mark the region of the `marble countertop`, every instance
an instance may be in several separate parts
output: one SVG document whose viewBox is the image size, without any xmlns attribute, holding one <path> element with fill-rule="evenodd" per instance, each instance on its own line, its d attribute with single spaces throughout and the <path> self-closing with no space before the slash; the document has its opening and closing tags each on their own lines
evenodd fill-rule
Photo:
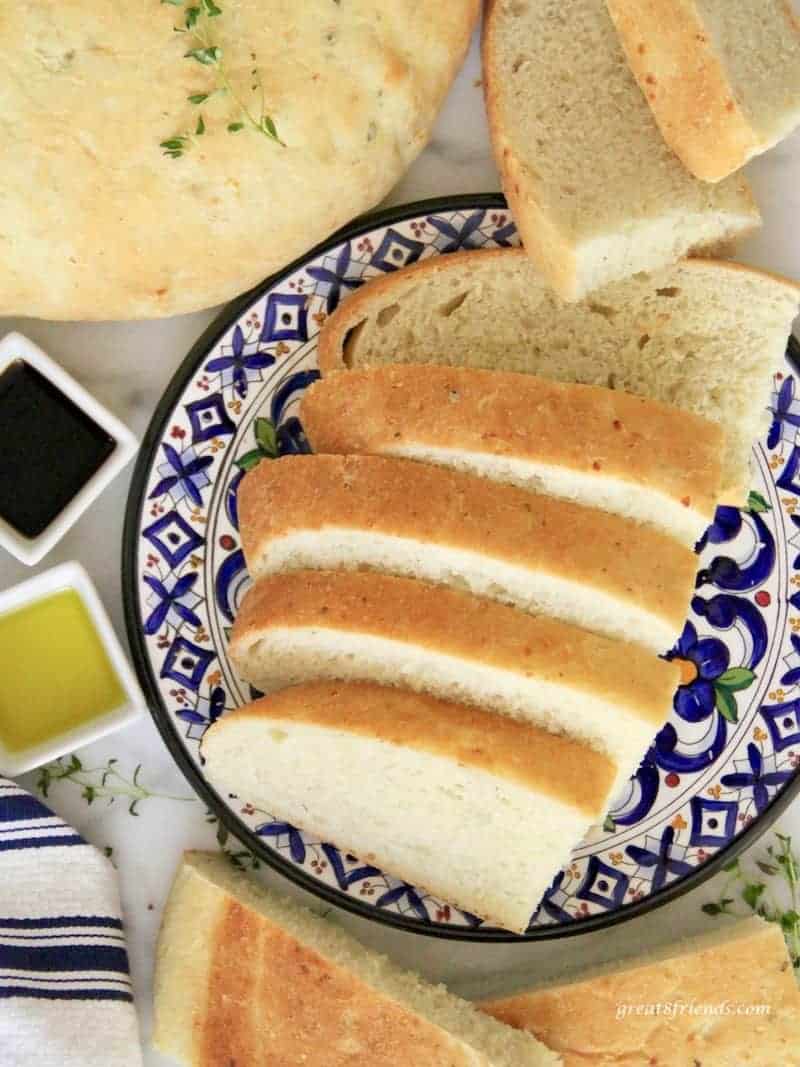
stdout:
<svg viewBox="0 0 800 1067">
<path fill-rule="evenodd" d="M 171 760 L 152 723 L 146 719 L 79 753 L 85 771 L 50 783 L 48 801 L 95 845 L 109 848 L 119 870 L 147 1067 L 168 1063 L 149 1046 L 153 951 L 161 909 L 182 850 L 188 847 L 215 847 L 216 827 Z M 718 878 L 673 904 L 605 932 L 537 945 L 473 946 L 399 933 L 341 912 L 336 919 L 362 939 L 432 979 L 449 981 L 456 990 L 471 993 L 498 989 L 524 973 L 548 973 L 577 961 L 586 963 L 703 928 L 713 921 L 701 912 L 702 903 L 720 895 Z M 63 324 L 17 319 L 0 321 L 0 333 L 16 328 L 36 341 L 141 436 L 161 395 L 178 364 L 216 312 L 210 311 L 158 322 L 129 324 Z M 495 190 L 500 187 L 489 149 L 481 92 L 477 40 L 448 99 L 430 145 L 387 201 L 394 204 L 445 194 Z M 740 248 L 739 259 L 800 279 L 800 133 L 748 169 L 765 218 L 764 228 Z M 130 470 L 109 489 L 38 569 L 73 558 L 87 565 L 120 634 L 124 634 L 120 582 L 120 545 Z M 114 757 L 119 776 L 109 780 L 115 796 L 99 796 L 89 805 L 82 784 L 98 780 L 95 772 Z M 31 571 L 4 554 L 0 558 L 0 589 L 28 577 Z M 263 878 L 316 906 L 316 900 L 287 885 L 277 875 L 261 870 Z M 797 805 L 783 820 L 783 829 L 800 837 L 800 810 Z M 22 780 L 28 788 L 37 788 L 36 772 Z M 131 787 L 134 771 L 141 764 L 138 788 Z"/>
</svg>

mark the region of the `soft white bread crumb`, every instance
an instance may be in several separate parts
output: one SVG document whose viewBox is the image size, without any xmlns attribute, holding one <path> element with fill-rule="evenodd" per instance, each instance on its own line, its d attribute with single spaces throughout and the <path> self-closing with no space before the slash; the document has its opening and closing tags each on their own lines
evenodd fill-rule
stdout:
<svg viewBox="0 0 800 1067">
<path fill-rule="evenodd" d="M 233 629 L 229 653 L 241 676 L 265 694 L 312 680 L 366 681 L 428 693 L 436 697 L 499 712 L 584 742 L 616 760 L 622 780 L 630 774 L 667 717 L 678 676 L 677 668 L 633 644 L 611 640 L 545 617 L 537 617 L 448 588 L 379 573 L 299 571 L 263 578 L 247 593 Z"/>
<path fill-rule="evenodd" d="M 318 683 L 289 688 L 222 718 L 204 736 L 202 751 L 209 780 L 221 791 L 231 791 L 276 817 L 299 827 L 456 906 L 515 932 L 524 932 L 546 888 L 590 826 L 604 817 L 617 770 L 610 760 L 577 743 L 503 717 L 410 693 L 362 684 Z M 352 784 L 354 768 L 358 768 L 358 789 Z"/>
<path fill-rule="evenodd" d="M 518 249 L 441 255 L 366 285 L 342 303 L 322 329 L 318 359 L 324 375 L 337 370 L 387 364 L 437 364 L 529 373 L 563 381 L 609 386 L 687 410 L 721 424 L 726 437 L 723 483 L 723 502 L 737 504 L 750 485 L 749 464 L 752 445 L 765 427 L 771 375 L 783 366 L 786 343 L 800 304 L 800 288 L 792 282 L 732 264 L 706 260 L 689 260 L 658 272 L 611 285 L 581 303 L 566 304 L 549 291 L 525 254 Z"/>
<path fill-rule="evenodd" d="M 660 533 L 593 510 L 434 466 L 372 456 L 317 455 L 290 457 L 257 466 L 238 490 L 242 544 L 250 574 L 255 578 L 295 570 L 369 569 L 445 584 L 538 614 L 546 614 L 603 634 L 637 642 L 659 653 L 669 648 L 682 627 L 695 580 L 696 558 L 691 549 Z M 342 428 L 345 418 L 325 416 L 330 406 L 322 400 L 320 424 Z M 324 381 L 323 392 L 342 381 L 335 377 Z M 307 431 L 316 430 L 316 418 L 307 422 Z"/>
<path fill-rule="evenodd" d="M 576 300 L 616 280 L 673 263 L 688 251 L 729 239 L 753 229 L 761 220 L 746 181 L 739 175 L 712 187 L 691 176 L 664 141 L 631 72 L 604 0 L 490 0 L 484 28 L 484 75 L 491 136 L 503 186 L 527 251 L 550 285 L 566 300 Z"/>
</svg>

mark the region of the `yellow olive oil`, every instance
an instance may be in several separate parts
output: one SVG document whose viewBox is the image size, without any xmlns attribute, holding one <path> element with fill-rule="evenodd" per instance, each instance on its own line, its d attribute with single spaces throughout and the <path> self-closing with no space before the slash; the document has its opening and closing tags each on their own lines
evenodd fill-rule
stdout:
<svg viewBox="0 0 800 1067">
<path fill-rule="evenodd" d="M 17 753 L 33 748 L 120 707 L 126 700 L 126 695 L 83 600 L 75 590 L 63 590 L 0 616 L 0 741 L 9 753 Z"/>
</svg>

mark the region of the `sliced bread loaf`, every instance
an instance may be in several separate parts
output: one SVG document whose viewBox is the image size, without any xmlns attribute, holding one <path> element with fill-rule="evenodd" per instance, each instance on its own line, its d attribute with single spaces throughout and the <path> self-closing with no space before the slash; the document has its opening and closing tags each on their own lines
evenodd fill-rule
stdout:
<svg viewBox="0 0 800 1067">
<path fill-rule="evenodd" d="M 380 1067 L 425 1063 L 426 1067 L 558 1067 L 561 1060 L 531 1037 L 484 1016 L 471 1005 L 401 969 L 301 906 L 237 873 L 221 854 L 186 853 L 167 902 L 157 949 L 154 1042 L 158 1050 L 189 1067 L 359 1067 L 367 1063 Z"/>
<path fill-rule="evenodd" d="M 596 521 L 601 537 L 605 527 L 634 544 L 645 532 L 619 524 L 588 509 L 596 509 L 644 523 L 692 547 L 713 518 L 720 488 L 723 432 L 717 423 L 641 397 L 596 386 L 571 385 L 528 375 L 438 366 L 388 366 L 368 368 L 320 380 L 303 397 L 301 415 L 309 441 L 316 451 L 401 456 L 458 469 L 583 505 L 584 521 Z M 571 515 L 570 508 L 553 503 L 553 518 Z"/>
<path fill-rule="evenodd" d="M 253 578 L 300 569 L 369 569 L 442 583 L 536 613 L 543 613 L 606 635 L 634 641 L 661 653 L 669 648 L 682 627 L 697 571 L 694 553 L 668 536 L 613 516 L 466 474 L 403 460 L 366 456 L 317 455 L 287 458 L 258 465 L 241 484 L 239 506 L 242 546 Z M 325 424 L 342 426 L 336 416 Z M 380 423 L 380 406 L 373 409 Z"/>
<path fill-rule="evenodd" d="M 652 0 L 606 0 L 631 68 L 667 142 L 694 176 L 716 183 L 742 167 L 750 158 L 771 148 L 800 124 L 800 26 L 787 0 Z"/>
<path fill-rule="evenodd" d="M 202 748 L 208 778 L 218 789 L 235 792 L 280 819 L 302 828 L 459 907 L 511 931 L 524 932 L 541 897 L 572 848 L 606 812 L 618 770 L 611 760 L 579 743 L 506 717 L 417 694 L 365 684 L 315 683 L 284 690 L 221 718 L 205 735 Z M 353 768 L 359 768 L 357 790 L 352 785 Z"/>
<path fill-rule="evenodd" d="M 764 425 L 771 375 L 782 367 L 787 340 L 800 303 L 800 287 L 785 280 L 729 263 L 694 260 L 606 287 L 592 299 L 568 305 L 549 292 L 523 252 L 513 249 L 442 255 L 370 283 L 346 300 L 324 325 L 320 338 L 319 359 L 322 372 L 390 363 L 425 363 L 529 373 L 552 379 L 611 387 L 673 405 L 721 424 L 726 440 L 723 474 L 724 499 L 736 504 L 736 493 L 748 488 L 751 447 Z"/>
<path fill-rule="evenodd" d="M 608 639 L 546 617 L 534 616 L 463 592 L 411 579 L 373 573 L 300 571 L 261 579 L 246 595 L 231 635 L 230 655 L 241 676 L 264 693 L 312 680 L 368 681 L 425 692 L 443 699 L 491 709 L 585 741 L 618 761 L 625 775 L 631 772 L 667 716 L 678 676 L 677 667 L 648 653 L 636 645 Z"/>
<path fill-rule="evenodd" d="M 484 27 L 484 75 L 490 130 L 504 189 L 528 254 L 554 289 L 564 300 L 576 300 L 616 280 L 672 263 L 688 251 L 735 237 L 754 228 L 760 220 L 747 183 L 739 176 L 711 188 L 690 175 L 664 141 L 630 71 L 604 0 L 490 0 Z"/>
<path fill-rule="evenodd" d="M 536 1035 L 563 1056 L 564 1067 L 620 1067 L 650 1067 L 799 1067 L 800 1059 L 797 1030 L 800 1019 L 800 995 L 780 927 L 754 918 L 726 925 L 709 934 L 682 941 L 656 953 L 617 962 L 554 985 L 482 1005 L 490 1015 Z"/>
</svg>

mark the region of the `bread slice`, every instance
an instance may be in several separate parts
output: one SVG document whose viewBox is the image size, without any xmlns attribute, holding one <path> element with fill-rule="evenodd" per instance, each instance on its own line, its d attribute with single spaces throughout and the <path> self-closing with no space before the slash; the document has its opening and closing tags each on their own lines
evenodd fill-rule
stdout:
<svg viewBox="0 0 800 1067">
<path fill-rule="evenodd" d="M 303 397 L 301 415 L 308 439 L 316 451 L 371 453 L 411 458 L 462 470 L 583 505 L 583 520 L 596 522 L 601 539 L 605 527 L 622 533 L 626 526 L 587 510 L 595 508 L 645 524 L 692 547 L 713 519 L 720 488 L 723 433 L 719 424 L 641 397 L 596 386 L 572 385 L 528 375 L 438 366 L 384 366 L 321 379 Z M 571 515 L 570 508 L 553 503 L 554 515 Z M 629 535 L 631 542 L 649 535 L 635 528 Z"/>
<path fill-rule="evenodd" d="M 530 1036 L 511 1029 L 481 1014 L 471 1005 L 401 969 L 294 902 L 255 883 L 233 869 L 221 854 L 185 853 L 166 906 L 157 949 L 154 1042 L 158 1050 L 189 1067 L 347 1067 L 424 1064 L 428 1067 L 558 1067 L 561 1061 Z"/>
<path fill-rule="evenodd" d="M 788 0 L 639 0 L 606 0 L 630 65 L 665 139 L 691 173 L 704 180 L 717 182 L 741 168 L 750 158 L 771 148 L 800 124 L 800 27 Z"/>
<path fill-rule="evenodd" d="M 655 954 L 621 962 L 573 978 L 569 982 L 481 1005 L 489 1014 L 509 1024 L 530 1031 L 562 1055 L 564 1067 L 619 1067 L 622 1063 L 629 1067 L 749 1067 L 797 1067 L 800 1063 L 797 1029 L 800 1022 L 800 997 L 780 927 L 755 918 L 726 925 L 706 935 L 683 941 Z"/>
<path fill-rule="evenodd" d="M 637 642 L 660 653 L 670 647 L 681 628 L 695 581 L 696 557 L 692 551 L 663 534 L 587 508 L 453 471 L 404 460 L 367 456 L 318 455 L 290 457 L 257 466 L 245 479 L 238 494 L 242 544 L 250 573 L 255 578 L 302 569 L 368 569 L 445 584 L 535 613 L 543 613 L 603 634 Z"/>
<path fill-rule="evenodd" d="M 665 143 L 629 69 L 604 0 L 489 0 L 483 36 L 484 76 L 490 131 L 504 190 L 528 254 L 557 293 L 565 300 L 576 300 L 614 281 L 673 263 L 686 252 L 749 232 L 761 222 L 747 182 L 739 175 L 711 188 L 690 175 Z"/>
<path fill-rule="evenodd" d="M 523 934 L 553 877 L 592 824 L 603 820 L 619 770 L 612 760 L 576 742 L 510 718 L 408 692 L 369 684 L 312 683 L 287 689 L 223 717 L 205 735 L 202 746 L 206 774 L 217 789 L 233 792 L 279 819 L 298 826 L 386 871 L 500 927 Z M 359 768 L 357 790 L 352 783 L 353 768 Z"/>
<path fill-rule="evenodd" d="M 347 299 L 326 322 L 320 335 L 319 360 L 323 375 L 337 370 L 393 363 L 437 364 L 529 373 L 556 380 L 611 387 L 672 405 L 721 424 L 727 438 L 723 471 L 723 499 L 736 504 L 736 493 L 748 488 L 751 446 L 764 427 L 772 373 L 782 368 L 787 340 L 800 304 L 800 288 L 795 283 L 733 264 L 707 260 L 689 260 L 663 270 L 606 287 L 592 299 L 568 305 L 550 292 L 521 249 L 455 253 L 436 257 L 369 283 Z"/>
<path fill-rule="evenodd" d="M 494 710 L 586 742 L 617 760 L 624 775 L 630 774 L 668 714 L 678 675 L 677 667 L 650 654 L 633 644 L 610 640 L 546 617 L 539 617 L 459 591 L 410 579 L 371 573 L 302 571 L 260 579 L 246 595 L 232 632 L 229 653 L 241 676 L 264 693 L 311 680 L 369 681 L 426 692 L 440 698 Z"/>
</svg>

